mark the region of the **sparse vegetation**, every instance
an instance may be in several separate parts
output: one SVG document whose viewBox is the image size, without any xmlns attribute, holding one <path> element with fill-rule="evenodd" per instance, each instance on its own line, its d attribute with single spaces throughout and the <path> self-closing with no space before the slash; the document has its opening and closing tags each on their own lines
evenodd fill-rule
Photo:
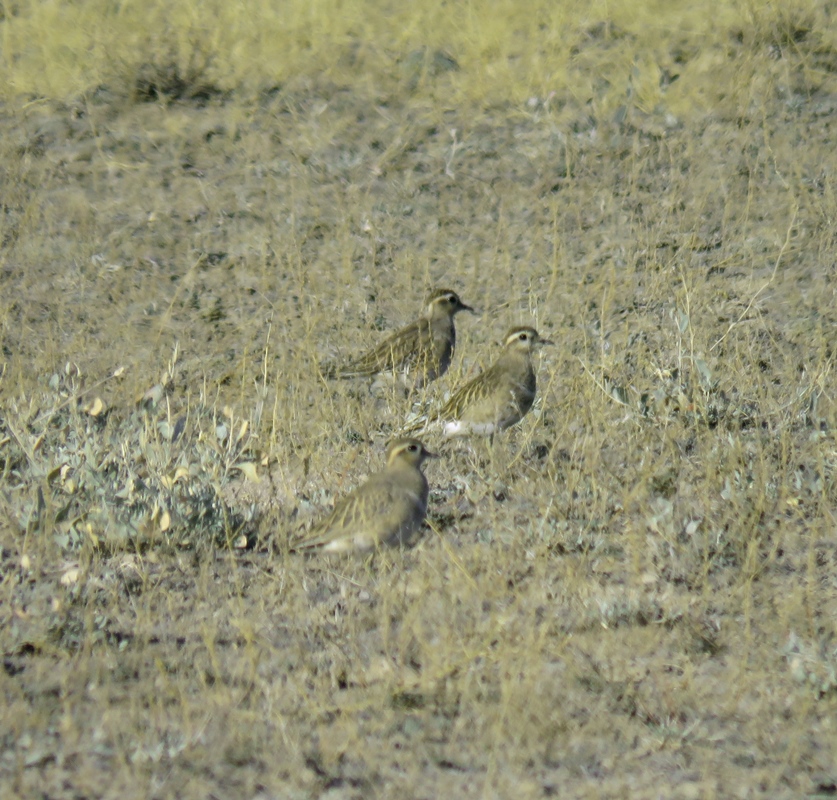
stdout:
<svg viewBox="0 0 837 800">
<path fill-rule="evenodd" d="M 712 14 L 693 4 L 284 4 L 124 3 L 81 0 L 3 4 L 0 239 L 0 527 L 3 694 L 0 777 L 4 797 L 626 797 L 828 797 L 837 791 L 837 582 L 834 376 L 835 201 L 832 118 L 837 111 L 837 45 L 828 2 L 720 3 Z M 493 358 L 508 326 L 529 323 L 560 345 L 542 353 L 536 409 L 493 444 L 427 441 L 445 457 L 427 466 L 431 489 L 430 527 L 418 547 L 365 559 L 308 559 L 289 552 L 289 539 L 382 462 L 383 445 L 411 413 L 397 393 L 371 396 L 364 381 L 327 381 L 317 365 L 360 351 L 417 314 L 427 289 L 453 287 L 484 316 L 460 320 L 454 366 L 418 399 L 431 405 Z"/>
</svg>

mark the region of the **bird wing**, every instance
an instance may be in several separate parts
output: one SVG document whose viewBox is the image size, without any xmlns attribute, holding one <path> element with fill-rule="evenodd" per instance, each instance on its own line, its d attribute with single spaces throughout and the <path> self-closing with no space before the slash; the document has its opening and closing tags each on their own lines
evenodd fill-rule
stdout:
<svg viewBox="0 0 837 800">
<path fill-rule="evenodd" d="M 369 376 L 379 372 L 393 370 L 410 365 L 430 340 L 430 322 L 422 318 L 391 335 L 377 346 L 352 362 L 337 370 L 338 375 L 345 378 L 352 377 Z"/>
<path fill-rule="evenodd" d="M 464 385 L 451 396 L 448 400 L 432 417 L 434 421 L 440 419 L 451 419 L 460 417 L 469 409 L 483 405 L 490 400 L 496 386 L 498 369 L 496 363 Z"/>
<path fill-rule="evenodd" d="M 427 430 L 431 424 L 443 420 L 457 419 L 468 408 L 484 399 L 488 393 L 488 389 L 495 379 L 496 365 L 492 365 L 486 370 L 473 378 L 454 392 L 442 406 L 434 411 L 411 416 L 401 428 L 401 433 L 410 434 Z"/>
<path fill-rule="evenodd" d="M 370 549 L 381 543 L 400 527 L 401 523 L 415 507 L 417 498 L 394 483 L 386 473 L 378 473 L 370 478 L 368 482 L 339 501 L 330 514 L 310 529 L 306 538 L 292 546 L 294 550 L 327 549 Z M 344 542 L 346 546 L 329 547 Z"/>
</svg>

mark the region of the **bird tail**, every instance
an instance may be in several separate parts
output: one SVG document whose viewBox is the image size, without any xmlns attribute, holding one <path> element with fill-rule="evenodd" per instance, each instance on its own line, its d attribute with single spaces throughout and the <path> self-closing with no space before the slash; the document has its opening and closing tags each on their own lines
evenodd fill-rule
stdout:
<svg viewBox="0 0 837 800">
<path fill-rule="evenodd" d="M 345 379 L 364 376 L 364 373 L 354 368 L 354 365 L 343 365 L 332 362 L 321 362 L 318 366 L 323 377 L 327 379 Z"/>
<path fill-rule="evenodd" d="M 408 416 L 399 430 L 398 436 L 408 436 L 426 434 L 431 428 L 433 423 L 437 421 L 439 412 L 429 411 L 425 409 L 414 410 Z"/>
</svg>

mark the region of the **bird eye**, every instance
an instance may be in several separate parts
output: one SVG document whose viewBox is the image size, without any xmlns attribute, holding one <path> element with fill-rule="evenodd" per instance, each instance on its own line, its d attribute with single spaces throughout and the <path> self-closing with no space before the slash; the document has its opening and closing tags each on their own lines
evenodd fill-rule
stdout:
<svg viewBox="0 0 837 800">
<path fill-rule="evenodd" d="M 519 337 L 521 341 L 527 341 L 528 337 L 529 336 L 525 333 L 521 333 Z"/>
<path fill-rule="evenodd" d="M 412 444 L 408 446 L 408 450 L 412 452 L 414 452 L 418 449 L 417 446 L 418 445 Z"/>
</svg>

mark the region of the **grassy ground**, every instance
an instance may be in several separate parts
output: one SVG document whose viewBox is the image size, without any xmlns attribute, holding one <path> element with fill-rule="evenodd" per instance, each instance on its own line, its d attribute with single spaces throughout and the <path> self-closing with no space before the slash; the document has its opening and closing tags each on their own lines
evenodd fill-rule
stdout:
<svg viewBox="0 0 837 800">
<path fill-rule="evenodd" d="M 289 5 L 281 18 L 265 3 L 133 7 L 84 1 L 3 5 L 0 267 L 0 553 L 2 559 L 0 773 L 3 797 L 559 797 L 790 798 L 837 793 L 837 572 L 833 354 L 835 262 L 834 132 L 837 56 L 829 3 L 721 4 L 711 16 L 689 4 L 520 4 Z M 508 325 L 530 323 L 559 344 L 538 361 L 540 402 L 521 425 L 489 445 L 427 441 L 445 457 L 429 464 L 431 524 L 417 548 L 364 559 L 318 560 L 288 553 L 288 541 L 381 462 L 383 444 L 410 413 L 400 396 L 371 396 L 367 382 L 324 382 L 318 363 L 357 352 L 416 315 L 428 288 L 449 285 L 484 314 L 460 316 L 455 365 L 420 401 L 431 404 L 493 357 Z"/>
</svg>

